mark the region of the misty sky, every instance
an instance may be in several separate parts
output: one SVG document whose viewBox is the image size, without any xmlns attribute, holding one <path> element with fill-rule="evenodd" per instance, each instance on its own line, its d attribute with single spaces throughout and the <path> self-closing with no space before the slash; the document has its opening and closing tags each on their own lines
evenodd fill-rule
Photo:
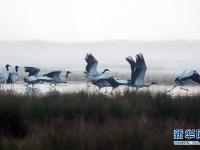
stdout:
<svg viewBox="0 0 200 150">
<path fill-rule="evenodd" d="M 57 41 L 95 41 L 123 39 L 126 40 L 162 40 L 185 39 L 193 40 L 194 39 L 200 39 L 200 21 L 199 17 L 200 13 L 200 0 L 0 0 L 0 40 L 6 41 L 15 40 L 34 40 Z"/>
</svg>

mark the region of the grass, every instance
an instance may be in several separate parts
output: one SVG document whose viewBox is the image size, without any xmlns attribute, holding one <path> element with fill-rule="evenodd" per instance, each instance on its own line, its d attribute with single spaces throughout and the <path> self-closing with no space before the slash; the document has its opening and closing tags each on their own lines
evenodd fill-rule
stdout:
<svg viewBox="0 0 200 150">
<path fill-rule="evenodd" d="M 116 150 L 125 149 L 123 150 L 136 149 L 194 149 L 198 147 L 173 146 L 172 142 L 173 140 L 173 129 L 180 128 L 186 129 L 191 128 L 195 129 L 200 128 L 200 96 L 186 97 L 179 97 L 173 98 L 162 93 L 152 94 L 148 92 L 143 92 L 137 93 L 126 91 L 123 96 L 117 94 L 111 97 L 99 94 L 89 94 L 84 92 L 76 93 L 68 93 L 60 95 L 54 95 L 52 92 L 45 96 L 38 97 L 34 96 L 14 95 L 0 94 L 0 149 L 13 150 L 41 150 L 46 149 L 50 150 L 57 149 L 84 150 L 89 149 L 93 150 L 96 149 L 103 150 L 107 149 L 112 150 Z"/>
</svg>

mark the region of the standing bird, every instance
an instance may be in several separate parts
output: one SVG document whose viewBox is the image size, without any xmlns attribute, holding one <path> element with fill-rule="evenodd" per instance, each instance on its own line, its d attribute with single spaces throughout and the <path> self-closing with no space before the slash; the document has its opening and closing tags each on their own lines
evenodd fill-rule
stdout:
<svg viewBox="0 0 200 150">
<path fill-rule="evenodd" d="M 88 83 L 95 78 L 102 75 L 107 71 L 111 71 L 108 69 L 104 69 L 104 71 L 100 72 L 97 71 L 97 68 L 98 62 L 95 57 L 91 54 L 87 54 L 85 58 L 85 60 L 87 63 L 86 67 L 86 71 L 84 72 L 86 76 L 87 80 L 88 78 Z"/>
<path fill-rule="evenodd" d="M 6 66 L 6 72 L 0 73 L 0 89 L 3 88 L 4 83 L 6 83 L 8 79 L 9 75 L 9 67 L 11 67 L 8 63 Z"/>
<path fill-rule="evenodd" d="M 144 80 L 147 69 L 143 55 L 140 53 L 136 55 L 136 63 L 131 56 L 127 57 L 126 59 L 129 63 L 131 67 L 131 80 L 129 82 L 129 86 L 131 86 L 136 87 L 136 91 L 141 88 L 146 87 L 150 87 L 150 86 L 158 83 L 153 82 L 150 84 L 146 84 Z"/>
<path fill-rule="evenodd" d="M 28 77 L 26 77 L 25 76 L 24 81 L 28 83 L 27 86 L 31 84 L 33 89 L 34 85 L 34 84 L 47 82 L 51 82 L 52 80 L 51 78 L 47 77 L 39 77 L 38 75 L 40 71 L 40 70 L 39 68 L 31 67 L 24 67 L 25 71 L 26 72 L 28 73 Z"/>
<path fill-rule="evenodd" d="M 199 73 L 195 70 L 186 70 L 188 69 L 185 70 L 180 74 L 177 76 L 174 82 L 175 82 L 175 85 L 169 90 L 166 92 L 171 92 L 172 90 L 178 86 L 180 86 L 180 89 L 187 91 L 189 90 L 182 87 L 184 86 L 184 85 L 188 83 L 195 83 L 195 82 L 199 84 L 200 84 L 200 77 Z"/>
<path fill-rule="evenodd" d="M 13 72 L 9 73 L 9 76 L 7 80 L 7 84 L 11 84 L 11 88 L 14 88 L 14 84 L 17 80 L 18 79 L 18 75 L 20 67 L 19 66 L 15 66 L 15 72 Z"/>
<path fill-rule="evenodd" d="M 52 83 L 50 85 L 54 84 L 55 86 L 60 83 L 67 83 L 66 80 L 68 77 L 68 75 L 72 72 L 68 71 L 67 70 L 66 74 L 65 78 L 62 78 L 60 77 L 61 71 L 55 71 L 42 75 L 45 77 L 51 78 L 52 79 L 50 83 Z"/>
</svg>

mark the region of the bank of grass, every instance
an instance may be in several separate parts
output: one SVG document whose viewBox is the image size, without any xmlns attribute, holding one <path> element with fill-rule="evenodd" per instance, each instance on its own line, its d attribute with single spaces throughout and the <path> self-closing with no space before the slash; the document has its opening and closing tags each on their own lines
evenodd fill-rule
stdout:
<svg viewBox="0 0 200 150">
<path fill-rule="evenodd" d="M 107 149 L 111 150 L 130 149 L 193 149 L 198 147 L 173 146 L 173 129 L 180 128 L 186 129 L 191 128 L 195 129 L 200 128 L 200 96 L 186 97 L 179 97 L 173 98 L 162 93 L 152 94 L 148 92 L 142 93 L 144 92 L 137 93 L 126 91 L 123 96 L 119 94 L 113 96 L 109 96 L 96 94 L 89 94 L 84 92 L 76 93 L 68 93 L 60 95 L 51 93 L 43 97 L 31 96 L 0 94 L 0 149 L 17 150 L 23 150 L 66 149 L 72 150 L 75 149 L 82 150 L 89 149 L 93 150 L 96 149 L 103 150 Z"/>
</svg>

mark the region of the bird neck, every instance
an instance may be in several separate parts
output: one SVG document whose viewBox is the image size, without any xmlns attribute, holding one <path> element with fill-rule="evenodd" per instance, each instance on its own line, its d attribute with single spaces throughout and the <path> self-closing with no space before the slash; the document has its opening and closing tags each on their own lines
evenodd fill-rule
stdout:
<svg viewBox="0 0 200 150">
<path fill-rule="evenodd" d="M 68 78 L 69 74 L 69 72 L 66 73 L 66 78 Z"/>
<path fill-rule="evenodd" d="M 101 73 L 104 74 L 107 70 L 106 69 Z"/>
<path fill-rule="evenodd" d="M 7 66 L 6 65 L 6 70 L 9 71 L 9 67 Z"/>
</svg>

